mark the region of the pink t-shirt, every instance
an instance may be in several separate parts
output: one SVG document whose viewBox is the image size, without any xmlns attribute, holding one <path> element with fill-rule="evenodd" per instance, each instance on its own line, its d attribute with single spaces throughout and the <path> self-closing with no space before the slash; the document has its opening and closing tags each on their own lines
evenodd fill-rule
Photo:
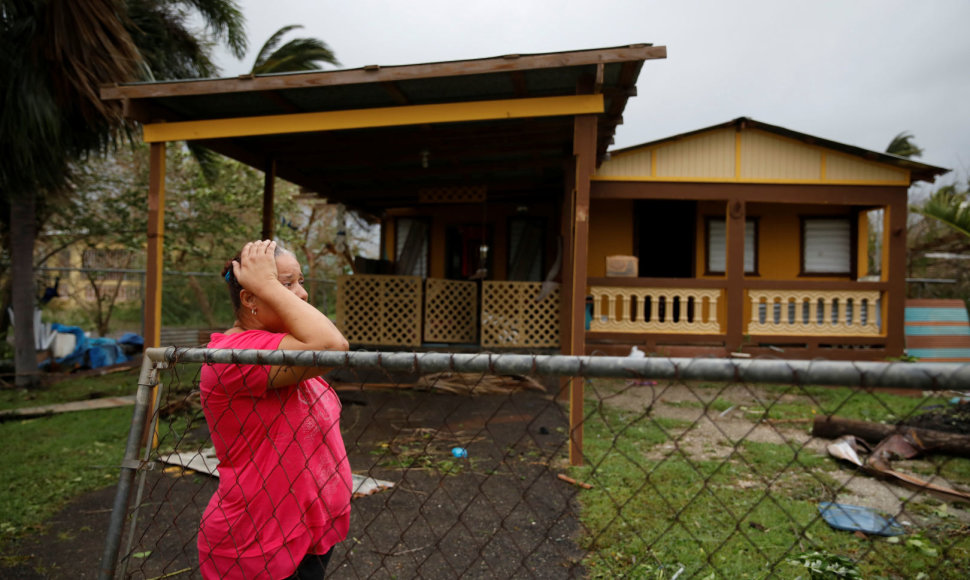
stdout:
<svg viewBox="0 0 970 580">
<path fill-rule="evenodd" d="M 219 485 L 202 516 L 198 538 L 201 572 L 205 578 L 282 578 L 292 575 L 305 554 L 323 554 L 347 536 L 352 488 L 351 472 L 339 428 L 341 406 L 338 397 L 322 378 L 316 377 L 286 388 L 268 389 L 268 365 L 204 365 L 200 375 L 201 401 L 219 462 Z M 284 335 L 260 330 L 251 330 L 229 335 L 213 334 L 208 348 L 257 349 L 277 349 Z"/>
</svg>

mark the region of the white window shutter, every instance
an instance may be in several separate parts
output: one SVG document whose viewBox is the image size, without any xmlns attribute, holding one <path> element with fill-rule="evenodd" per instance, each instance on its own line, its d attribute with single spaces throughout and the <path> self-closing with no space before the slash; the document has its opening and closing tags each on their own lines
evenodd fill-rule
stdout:
<svg viewBox="0 0 970 580">
<path fill-rule="evenodd" d="M 804 224 L 804 258 L 803 269 L 805 273 L 851 273 L 851 225 L 848 219 L 836 218 L 838 219 L 805 219 Z"/>
</svg>

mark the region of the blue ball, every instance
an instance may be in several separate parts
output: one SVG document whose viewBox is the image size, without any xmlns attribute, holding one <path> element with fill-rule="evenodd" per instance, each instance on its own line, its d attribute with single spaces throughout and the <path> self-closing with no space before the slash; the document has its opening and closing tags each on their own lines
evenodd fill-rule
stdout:
<svg viewBox="0 0 970 580">
<path fill-rule="evenodd" d="M 466 449 L 461 447 L 455 447 L 452 449 L 452 453 L 455 458 L 467 458 L 468 454 Z"/>
</svg>

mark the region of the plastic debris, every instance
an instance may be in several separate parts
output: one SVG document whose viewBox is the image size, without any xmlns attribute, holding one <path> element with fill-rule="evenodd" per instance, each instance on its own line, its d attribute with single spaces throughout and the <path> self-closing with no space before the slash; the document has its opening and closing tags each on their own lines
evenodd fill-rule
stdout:
<svg viewBox="0 0 970 580">
<path fill-rule="evenodd" d="M 452 450 L 452 455 L 456 458 L 467 458 L 468 454 L 466 449 L 462 447 L 453 447 Z"/>
<path fill-rule="evenodd" d="M 860 531 L 864 533 L 873 535 L 892 536 L 906 534 L 905 528 L 891 517 L 884 516 L 872 508 L 829 502 L 819 502 L 819 509 L 822 516 L 829 525 L 835 529 L 850 531 Z"/>
</svg>

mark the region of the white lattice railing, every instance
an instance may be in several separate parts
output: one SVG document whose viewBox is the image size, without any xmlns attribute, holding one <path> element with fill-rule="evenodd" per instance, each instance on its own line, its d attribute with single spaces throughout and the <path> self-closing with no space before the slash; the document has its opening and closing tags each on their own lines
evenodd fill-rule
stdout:
<svg viewBox="0 0 970 580">
<path fill-rule="evenodd" d="M 872 336 L 881 334 L 880 315 L 880 292 L 876 290 L 869 291 L 847 290 L 747 290 L 751 304 L 751 318 L 748 324 L 747 333 L 753 335 L 765 335 L 814 336 L 821 335 L 844 336 Z"/>
<path fill-rule="evenodd" d="M 424 341 L 431 343 L 475 343 L 478 337 L 478 284 L 473 281 L 434 279 L 430 278 L 425 281 Z"/>
<path fill-rule="evenodd" d="M 523 348 L 540 347 L 559 347 L 559 323 L 560 303 L 559 284 L 546 283 L 545 293 L 544 283 L 533 282 L 484 281 L 482 289 L 481 334 L 481 347 L 519 347 Z"/>
<path fill-rule="evenodd" d="M 421 346 L 421 316 L 423 293 L 422 278 L 413 276 L 369 275 L 356 274 L 338 277 L 337 324 L 343 334 L 351 344 L 408 346 Z"/>
<path fill-rule="evenodd" d="M 593 311 L 589 330 L 605 332 L 715 334 L 723 332 L 718 321 L 717 309 L 723 290 L 718 288 L 592 287 Z"/>
</svg>

